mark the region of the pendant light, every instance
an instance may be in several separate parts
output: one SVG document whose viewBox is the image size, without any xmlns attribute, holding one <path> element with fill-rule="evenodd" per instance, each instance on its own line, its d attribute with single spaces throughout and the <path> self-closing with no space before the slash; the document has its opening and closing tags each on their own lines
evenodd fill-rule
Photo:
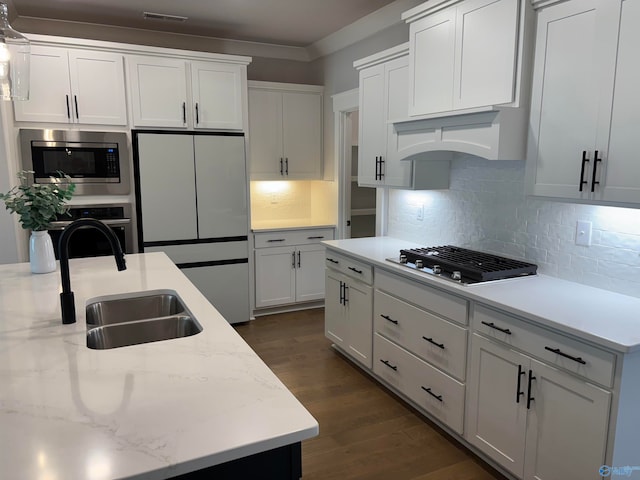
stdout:
<svg viewBox="0 0 640 480">
<path fill-rule="evenodd" d="M 29 40 L 23 35 L 11 28 L 8 19 L 8 9 L 6 4 L 0 2 L 0 98 L 3 100 L 28 100 L 29 96 L 30 47 Z"/>
</svg>

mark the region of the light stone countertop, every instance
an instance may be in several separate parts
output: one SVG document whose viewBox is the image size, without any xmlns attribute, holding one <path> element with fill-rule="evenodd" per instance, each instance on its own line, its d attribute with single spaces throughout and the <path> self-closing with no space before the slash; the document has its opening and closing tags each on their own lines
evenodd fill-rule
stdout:
<svg viewBox="0 0 640 480">
<path fill-rule="evenodd" d="M 82 479 L 93 480 L 123 478 L 157 479 L 171 477 L 307 439 L 318 434 L 318 423 L 215 309 L 163 253 L 127 255 L 127 270 L 118 273 L 113 257 L 71 260 L 71 286 L 76 298 L 77 323 L 62 326 L 59 305 L 60 273 L 30 274 L 28 263 L 0 266 L 0 479 Z M 93 297 L 167 288 L 177 292 L 204 330 L 190 337 L 105 350 L 92 350 L 86 347 L 85 303 Z"/>
<path fill-rule="evenodd" d="M 313 229 L 318 228 L 336 228 L 336 224 L 328 224 L 309 221 L 299 221 L 295 220 L 285 221 L 280 220 L 270 221 L 257 221 L 253 220 L 251 231 L 255 233 L 262 232 L 293 230 Z"/>
<path fill-rule="evenodd" d="M 466 286 L 423 274 L 386 260 L 386 258 L 397 258 L 400 249 L 405 248 L 423 247 L 429 245 L 428 238 L 423 245 L 390 237 L 371 237 L 355 239 L 323 241 L 326 246 L 404 277 L 463 296 L 469 299 L 521 317 L 543 326 L 563 332 L 619 352 L 628 353 L 640 350 L 640 298 L 620 294 L 544 275 L 515 278 Z"/>
</svg>

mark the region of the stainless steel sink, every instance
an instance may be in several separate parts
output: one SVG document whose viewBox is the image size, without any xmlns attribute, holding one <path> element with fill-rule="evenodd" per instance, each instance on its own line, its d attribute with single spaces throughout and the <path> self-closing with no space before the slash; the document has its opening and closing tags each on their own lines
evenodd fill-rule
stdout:
<svg viewBox="0 0 640 480">
<path fill-rule="evenodd" d="M 182 300 L 175 292 L 158 290 L 132 293 L 125 296 L 118 295 L 106 297 L 86 305 L 87 337 L 87 347 L 93 349 L 108 349 L 191 336 L 202 332 L 202 327 L 187 308 Z"/>
<path fill-rule="evenodd" d="M 162 291 L 149 291 L 130 294 L 123 298 L 114 298 L 106 297 L 106 299 L 94 302 L 86 306 L 86 321 L 89 326 L 99 326 L 134 321 L 151 318 L 170 316 L 185 313 L 187 310 L 181 299 L 175 294 Z"/>
<path fill-rule="evenodd" d="M 87 333 L 87 347 L 93 349 L 108 349 L 191 336 L 201 332 L 203 328 L 195 319 L 188 315 L 174 315 L 170 316 L 106 325 L 90 329 Z"/>
</svg>

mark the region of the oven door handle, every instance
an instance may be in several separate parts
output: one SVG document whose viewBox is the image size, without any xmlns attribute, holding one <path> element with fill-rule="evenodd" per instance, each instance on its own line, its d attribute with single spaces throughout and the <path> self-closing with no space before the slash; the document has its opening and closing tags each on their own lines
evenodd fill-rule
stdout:
<svg viewBox="0 0 640 480">
<path fill-rule="evenodd" d="M 131 219 L 127 218 L 122 219 L 111 219 L 99 220 L 103 223 L 109 226 L 115 226 L 128 225 L 131 223 Z M 72 221 L 55 221 L 50 223 L 48 230 L 56 231 L 58 230 L 62 230 L 72 223 Z"/>
</svg>

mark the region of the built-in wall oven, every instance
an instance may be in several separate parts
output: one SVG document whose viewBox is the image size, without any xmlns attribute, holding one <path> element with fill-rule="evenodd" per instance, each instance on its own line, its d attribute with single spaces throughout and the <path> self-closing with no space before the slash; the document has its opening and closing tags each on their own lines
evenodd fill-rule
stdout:
<svg viewBox="0 0 640 480">
<path fill-rule="evenodd" d="M 130 193 L 130 157 L 127 134 L 120 132 L 92 132 L 73 130 L 21 129 L 19 133 L 20 139 L 22 164 L 24 169 L 34 171 L 34 182 L 39 183 L 49 183 L 53 181 L 50 177 L 57 177 L 59 171 L 64 172 L 76 186 L 75 195 L 103 195 L 114 194 L 125 195 Z"/>
<path fill-rule="evenodd" d="M 119 239 L 121 247 L 125 253 L 136 253 L 137 249 L 134 237 L 135 228 L 132 222 L 132 205 L 127 203 L 115 204 L 79 205 L 73 205 L 69 210 L 69 215 L 59 215 L 56 221 L 52 222 L 49 231 L 53 242 L 56 259 L 59 259 L 58 241 L 65 227 L 75 220 L 81 218 L 93 218 L 101 221 L 109 226 Z M 112 253 L 108 240 L 101 232 L 92 228 L 82 228 L 75 231 L 69 241 L 69 258 L 77 258 L 112 255 Z"/>
</svg>

